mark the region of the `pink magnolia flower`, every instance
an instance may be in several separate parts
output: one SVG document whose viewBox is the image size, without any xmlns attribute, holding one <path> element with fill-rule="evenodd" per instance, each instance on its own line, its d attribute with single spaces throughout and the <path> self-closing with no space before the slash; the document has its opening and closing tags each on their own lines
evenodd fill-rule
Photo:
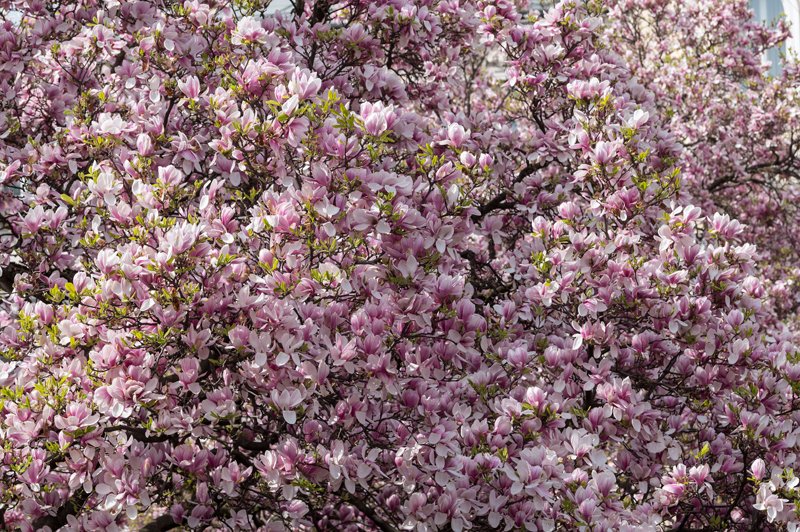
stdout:
<svg viewBox="0 0 800 532">
<path fill-rule="evenodd" d="M 457 148 L 461 147 L 464 142 L 469 136 L 469 132 L 467 132 L 463 126 L 457 123 L 451 123 L 447 129 L 447 133 L 448 139 L 451 145 Z"/>
<path fill-rule="evenodd" d="M 391 106 L 384 106 L 382 102 L 368 103 L 361 104 L 360 116 L 364 124 L 364 129 L 367 134 L 374 136 L 379 136 L 389 129 L 394 121 L 395 117 Z"/>
<path fill-rule="evenodd" d="M 297 419 L 297 412 L 293 409 L 303 401 L 303 395 L 301 391 L 297 389 L 285 389 L 280 392 L 273 390 L 270 397 L 277 408 L 282 411 L 283 417 L 286 422 L 290 424 L 295 424 Z"/>
<path fill-rule="evenodd" d="M 178 81 L 178 88 L 186 97 L 190 99 L 194 99 L 198 97 L 200 93 L 200 83 L 199 79 L 195 76 L 189 76 L 184 80 Z"/>
<path fill-rule="evenodd" d="M 70 319 L 65 319 L 59 322 L 58 327 L 60 332 L 62 345 L 68 345 L 73 338 L 77 340 L 83 338 L 85 334 L 84 326 Z"/>
<path fill-rule="evenodd" d="M 70 432 L 74 432 L 82 428 L 93 426 L 100 418 L 99 414 L 92 414 L 90 409 L 86 405 L 77 403 L 72 403 L 67 405 L 64 416 L 58 415 L 55 418 L 54 423 L 57 428 Z"/>
<path fill-rule="evenodd" d="M 122 189 L 122 185 L 111 172 L 101 172 L 96 179 L 88 184 L 88 190 L 98 197 L 103 199 L 103 200 L 107 205 L 111 206 L 115 205 L 117 200 L 116 196 Z"/>
<path fill-rule="evenodd" d="M 242 17 L 238 22 L 234 31 L 232 32 L 231 39 L 232 44 L 239 45 L 262 42 L 266 36 L 266 32 L 261 23 L 256 19 L 252 17 Z"/>
<path fill-rule="evenodd" d="M 101 113 L 98 117 L 96 123 L 97 123 L 96 130 L 97 134 L 103 136 L 107 135 L 114 136 L 120 135 L 126 131 L 128 126 L 125 123 L 123 119 L 119 114 L 113 113 Z"/>
<path fill-rule="evenodd" d="M 772 492 L 771 491 L 768 484 L 762 484 L 759 489 L 756 495 L 756 501 L 752 506 L 757 510 L 767 512 L 767 518 L 770 523 L 775 521 L 779 513 L 783 511 L 785 501 Z"/>
<path fill-rule="evenodd" d="M 601 141 L 596 144 L 594 148 L 594 160 L 601 165 L 605 165 L 612 161 L 616 156 L 620 146 L 617 142 L 611 142 Z"/>
<path fill-rule="evenodd" d="M 41 228 L 45 221 L 46 217 L 43 205 L 38 205 L 29 211 L 28 212 L 23 221 L 23 225 L 26 230 L 31 233 L 36 233 Z"/>
<path fill-rule="evenodd" d="M 766 470 L 766 466 L 764 460 L 759 458 L 754 461 L 751 466 L 751 471 L 753 476 L 756 480 L 760 480 L 765 477 Z"/>
<path fill-rule="evenodd" d="M 314 73 L 296 68 L 293 73 L 291 78 L 287 85 L 289 92 L 297 96 L 302 100 L 312 99 L 320 90 L 322 83 L 320 79 Z"/>
</svg>

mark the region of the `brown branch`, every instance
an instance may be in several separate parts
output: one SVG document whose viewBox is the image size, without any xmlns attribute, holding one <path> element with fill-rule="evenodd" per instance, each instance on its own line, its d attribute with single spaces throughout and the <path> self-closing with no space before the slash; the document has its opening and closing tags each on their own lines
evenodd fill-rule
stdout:
<svg viewBox="0 0 800 532">
<path fill-rule="evenodd" d="M 170 116 L 175 104 L 179 99 L 177 96 L 173 96 L 170 100 L 164 116 L 162 124 L 163 134 L 167 136 L 167 128 Z"/>
<path fill-rule="evenodd" d="M 179 527 L 168 513 L 157 518 L 140 528 L 140 532 L 161 532 L 170 530 Z"/>
<path fill-rule="evenodd" d="M 479 213 L 472 216 L 472 221 L 476 223 L 478 222 L 491 212 L 498 209 L 506 209 L 511 208 L 516 205 L 516 202 L 509 201 L 505 201 L 508 196 L 508 192 L 503 190 L 485 204 L 478 207 Z M 528 163 L 519 173 L 514 180 L 512 185 L 520 182 L 534 173 L 547 167 L 550 162 L 541 162 L 537 164 Z"/>
<path fill-rule="evenodd" d="M 124 431 L 133 437 L 138 441 L 144 443 L 153 443 L 170 442 L 176 444 L 180 442 L 180 437 L 176 434 L 169 435 L 165 434 L 150 436 L 147 435 L 148 430 L 143 428 L 124 425 L 116 425 L 104 429 L 104 433 L 108 433 L 118 431 Z"/>
<path fill-rule="evenodd" d="M 265 441 L 257 441 L 248 439 L 243 436 L 239 437 L 233 441 L 234 445 L 235 445 L 249 451 L 260 452 L 271 450 L 273 446 L 279 439 L 277 434 L 274 434 Z"/>
<path fill-rule="evenodd" d="M 378 515 L 374 509 L 370 507 L 362 500 L 346 492 L 343 496 L 343 501 L 354 506 L 371 521 L 374 523 L 377 528 L 383 532 L 397 532 L 398 529 Z"/>
</svg>

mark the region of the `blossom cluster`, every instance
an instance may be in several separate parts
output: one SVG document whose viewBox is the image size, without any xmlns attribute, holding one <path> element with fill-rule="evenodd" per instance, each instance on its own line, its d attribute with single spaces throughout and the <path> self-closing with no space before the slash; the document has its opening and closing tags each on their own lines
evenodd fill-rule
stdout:
<svg viewBox="0 0 800 532">
<path fill-rule="evenodd" d="M 783 47 L 789 34 L 787 21 L 779 19 L 770 27 L 755 22 L 748 0 L 701 0 L 689 3 L 670 0 L 643 2 L 636 0 L 615 0 L 609 3 L 607 38 L 622 45 L 615 48 L 625 59 L 632 71 L 656 96 L 656 106 L 684 148 L 680 163 L 684 195 L 707 210 L 725 212 L 746 224 L 746 239 L 758 246 L 757 262 L 768 284 L 772 302 L 779 317 L 786 319 L 796 314 L 800 300 L 797 283 L 798 269 L 797 199 L 799 194 L 800 162 L 797 139 L 800 134 L 799 97 L 800 72 L 794 59 L 785 64 L 777 76 L 764 60 L 768 51 Z M 652 39 L 630 39 L 633 29 Z"/>
</svg>

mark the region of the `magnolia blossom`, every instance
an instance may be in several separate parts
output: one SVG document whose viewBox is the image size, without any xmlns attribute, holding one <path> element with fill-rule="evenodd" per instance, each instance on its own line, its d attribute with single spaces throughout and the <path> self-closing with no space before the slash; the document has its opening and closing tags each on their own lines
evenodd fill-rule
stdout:
<svg viewBox="0 0 800 532">
<path fill-rule="evenodd" d="M 775 521 L 779 513 L 783 511 L 785 501 L 772 492 L 769 487 L 769 484 L 762 484 L 757 492 L 756 501 L 753 507 L 758 510 L 766 512 L 768 521 L 771 522 Z"/>
<path fill-rule="evenodd" d="M 289 92 L 304 100 L 314 97 L 319 91 L 321 87 L 321 81 L 314 73 L 303 70 L 297 67 L 292 75 L 291 79 L 287 85 Z"/>
<path fill-rule="evenodd" d="M 280 409 L 286 422 L 290 424 L 296 423 L 297 418 L 297 414 L 294 408 L 300 404 L 303 399 L 302 393 L 296 389 L 289 390 L 284 390 L 280 392 L 273 390 L 271 394 L 271 398 L 276 407 Z"/>
<path fill-rule="evenodd" d="M 232 34 L 231 41 L 234 45 L 239 45 L 251 43 L 257 43 L 262 41 L 266 35 L 266 33 L 259 20 L 252 17 L 242 17 L 238 22 L 235 29 Z"/>
<path fill-rule="evenodd" d="M 118 181 L 112 173 L 108 172 L 101 172 L 95 181 L 88 184 L 88 190 L 97 196 L 103 199 L 104 202 L 110 206 L 116 205 L 116 196 L 122 188 L 122 184 Z"/>
<path fill-rule="evenodd" d="M 190 76 L 184 81 L 178 81 L 178 87 L 181 92 L 188 98 L 192 99 L 197 98 L 200 92 L 200 84 L 199 79 L 195 76 Z"/>
<path fill-rule="evenodd" d="M 66 406 L 65 416 L 56 416 L 55 421 L 55 426 L 60 429 L 73 432 L 85 427 L 92 427 L 100 418 L 99 414 L 90 414 L 91 410 L 82 404 L 73 404 Z"/>
<path fill-rule="evenodd" d="M 468 136 L 468 132 L 464 128 L 463 126 L 457 123 L 453 123 L 448 126 L 447 133 L 449 142 L 456 148 L 460 147 Z"/>
<path fill-rule="evenodd" d="M 58 328 L 61 334 L 61 343 L 65 345 L 70 343 L 71 340 L 83 338 L 85 333 L 82 325 L 70 319 L 64 319 L 58 324 Z"/>
<path fill-rule="evenodd" d="M 126 125 L 123 119 L 119 114 L 113 113 L 101 113 L 97 119 L 97 133 L 100 135 L 110 135 L 115 136 L 123 133 L 126 129 Z"/>
</svg>

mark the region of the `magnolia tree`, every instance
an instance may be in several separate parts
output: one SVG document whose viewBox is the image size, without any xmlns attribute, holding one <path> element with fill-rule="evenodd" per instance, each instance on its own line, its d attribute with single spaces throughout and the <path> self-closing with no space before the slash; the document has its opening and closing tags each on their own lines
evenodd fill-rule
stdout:
<svg viewBox="0 0 800 532">
<path fill-rule="evenodd" d="M 739 172 L 750 164 L 717 157 L 717 149 L 766 162 L 760 135 L 725 138 L 707 132 L 717 122 L 690 81 L 692 42 L 676 57 L 686 68 L 662 73 L 662 38 L 645 26 L 680 3 L 565 1 L 541 15 L 508 1 L 400 0 L 296 1 L 282 12 L 259 0 L 173 2 L 93 0 L 58 3 L 4 0 L 0 39 L 0 257 L 7 294 L 0 308 L 0 511 L 5 528 L 29 530 L 490 530 L 760 530 L 794 528 L 800 500 L 794 467 L 800 431 L 800 340 L 775 301 L 781 267 L 765 268 L 762 228 L 737 222 L 720 191 L 733 182 L 753 206 L 764 189 L 722 172 L 726 163 Z M 773 45 L 783 34 L 729 23 L 719 35 L 760 86 L 733 81 L 715 89 L 714 100 L 781 96 L 757 64 L 758 46 Z M 711 18 L 747 15 L 741 1 L 704 2 Z M 777 128 L 761 131 L 780 146 L 795 146 Z M 780 99 L 787 118 L 795 111 L 790 100 Z M 671 74 L 676 93 L 659 86 Z M 770 182 L 792 190 L 784 174 Z"/>
</svg>

